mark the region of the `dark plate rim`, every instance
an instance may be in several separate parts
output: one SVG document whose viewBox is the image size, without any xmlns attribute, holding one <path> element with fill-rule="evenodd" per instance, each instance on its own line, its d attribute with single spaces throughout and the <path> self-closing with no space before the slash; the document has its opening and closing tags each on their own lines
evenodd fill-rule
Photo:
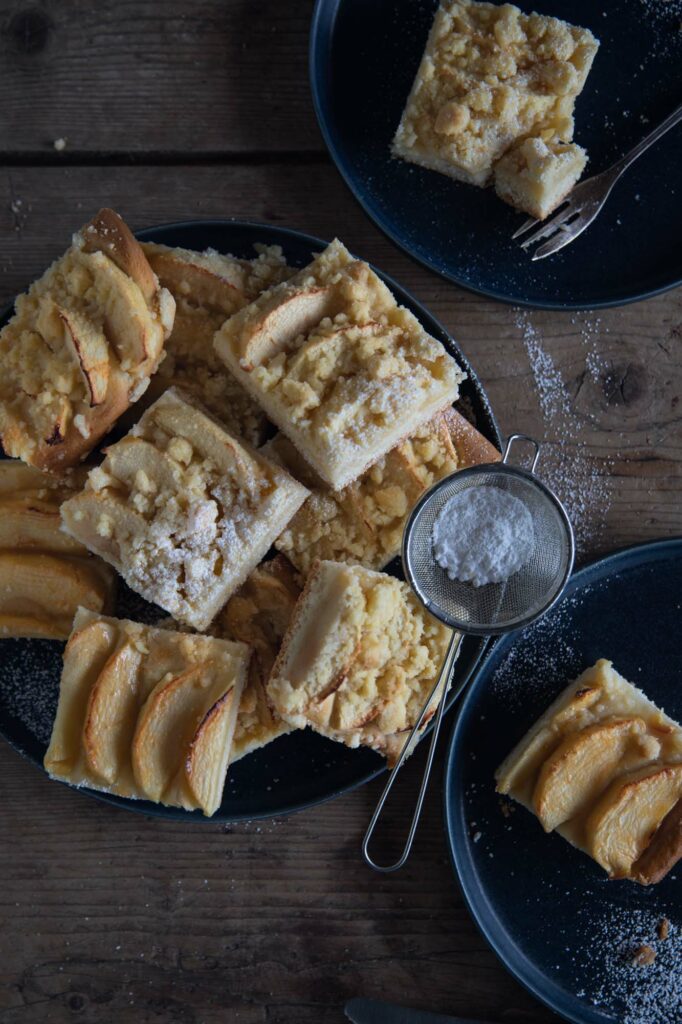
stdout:
<svg viewBox="0 0 682 1024">
<path fill-rule="evenodd" d="M 350 792 L 371 781 L 387 770 L 385 765 L 381 765 L 348 784 L 310 800 L 288 800 L 274 811 L 238 812 L 222 815 L 220 809 L 211 817 L 206 817 L 199 810 L 190 811 L 154 804 L 148 801 L 121 797 L 85 787 L 78 787 L 79 792 L 105 803 L 152 818 L 217 825 L 278 818 L 322 804 Z M 397 296 L 400 302 L 418 310 L 419 318 L 428 331 L 441 340 L 447 339 L 445 347 L 455 352 L 459 363 L 475 391 L 488 421 L 484 428 L 490 427 L 491 441 L 500 449 L 502 441 L 501 432 L 484 387 L 460 347 L 445 328 L 418 299 L 389 275 L 370 263 L 372 268 Z M 287 239 L 310 246 L 312 251 L 324 248 L 329 242 L 321 238 L 295 229 L 258 221 L 235 218 L 202 218 L 183 221 L 175 221 L 146 227 L 133 233 L 142 241 L 151 240 L 156 233 L 177 230 L 181 231 L 208 227 L 263 232 L 270 236 L 276 236 L 270 244 L 285 243 Z M 489 640 L 482 640 L 467 675 L 453 690 L 446 710 L 451 709 L 459 694 L 476 672 L 490 645 Z M 15 751 L 44 773 L 43 765 L 16 738 L 9 736 L 0 720 L 0 735 Z M 11 303 L 0 312 L 0 325 L 11 313 L 15 304 Z"/>
<path fill-rule="evenodd" d="M 367 195 L 351 163 L 343 158 L 332 128 L 333 120 L 328 113 L 324 92 L 324 68 L 328 65 L 323 54 L 330 44 L 333 32 L 324 33 L 323 19 L 330 8 L 329 22 L 333 27 L 341 0 L 316 0 L 311 22 L 309 41 L 309 82 L 317 121 L 327 149 L 336 167 L 354 198 L 366 214 L 385 236 L 417 263 L 426 267 L 441 277 L 471 293 L 481 295 L 504 304 L 532 309 L 579 311 L 614 308 L 645 300 L 666 293 L 682 284 L 682 275 L 656 288 L 633 293 L 627 292 L 616 298 L 593 301 L 587 306 L 584 302 L 532 301 L 520 296 L 513 296 L 497 289 L 475 286 L 438 264 L 435 259 L 415 252 L 389 225 L 386 218 Z"/>
<path fill-rule="evenodd" d="M 457 788 L 455 764 L 466 728 L 468 714 L 477 696 L 477 686 L 485 675 L 492 655 L 499 656 L 515 644 L 519 630 L 497 641 L 494 648 L 488 648 L 485 658 L 479 662 L 473 678 L 457 710 L 457 715 L 450 736 L 444 769 L 443 792 L 443 815 L 450 862 L 466 907 L 481 934 L 506 970 L 537 1000 L 572 1024 L 604 1024 L 605 1016 L 592 1011 L 571 995 L 564 996 L 546 975 L 521 953 L 499 923 L 485 892 L 476 884 L 472 869 L 468 838 L 459 835 L 453 813 Z M 575 572 L 566 588 L 565 597 L 598 579 L 630 567 L 664 560 L 671 555 L 682 555 L 682 535 L 628 546 L 595 558 Z M 538 973 L 546 985 L 533 980 Z"/>
</svg>

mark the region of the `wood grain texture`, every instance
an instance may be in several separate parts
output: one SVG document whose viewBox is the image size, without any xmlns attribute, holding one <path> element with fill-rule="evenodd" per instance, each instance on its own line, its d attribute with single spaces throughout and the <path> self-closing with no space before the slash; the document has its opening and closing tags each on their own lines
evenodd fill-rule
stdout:
<svg viewBox="0 0 682 1024">
<path fill-rule="evenodd" d="M 0 0 L 0 152 L 54 155 L 53 141 L 66 138 L 65 159 L 74 153 L 164 154 L 176 152 L 230 154 L 244 152 L 323 149 L 309 100 L 307 69 L 308 28 L 314 0 L 191 0 L 120 0 L 116 2 Z"/>
<path fill-rule="evenodd" d="M 414 264 L 368 223 L 323 154 L 307 90 L 306 47 L 312 0 L 164 0 L 0 0 L 0 166 L 0 229 L 0 302 L 7 302 L 64 249 L 73 231 L 104 203 L 119 209 L 135 228 L 177 219 L 236 216 L 296 227 L 328 239 L 336 235 L 415 292 L 456 338 L 486 386 L 503 431 L 523 430 L 546 442 L 541 469 L 566 500 L 578 528 L 581 557 L 632 542 L 682 533 L 682 291 L 602 314 L 523 313 L 461 291 Z M 153 820 L 109 807 L 51 782 L 0 742 L 0 798 L 3 807 L 0 850 L 0 1022 L 7 1024 L 343 1024 L 343 1001 L 360 994 L 506 1024 L 549 1024 L 554 1019 L 511 980 L 474 929 L 453 881 L 443 837 L 439 783 L 432 788 L 411 862 L 396 876 L 378 877 L 360 861 L 359 842 L 379 791 L 378 783 L 292 818 L 225 828 Z M 409 762 L 399 793 L 406 806 L 414 796 L 424 752 Z M 396 810 L 387 823 L 387 843 L 397 849 L 406 822 Z M 68 139 L 63 156 L 52 149 L 57 137 Z"/>
</svg>

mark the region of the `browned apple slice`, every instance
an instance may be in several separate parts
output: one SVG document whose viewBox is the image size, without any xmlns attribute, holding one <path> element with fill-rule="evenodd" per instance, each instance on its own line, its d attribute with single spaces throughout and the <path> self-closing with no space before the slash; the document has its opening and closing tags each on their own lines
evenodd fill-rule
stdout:
<svg viewBox="0 0 682 1024">
<path fill-rule="evenodd" d="M 152 269 L 141 247 L 122 218 L 114 211 L 108 208 L 102 208 L 92 220 L 81 229 L 84 251 L 90 253 L 101 252 L 107 255 L 123 273 L 132 278 L 140 290 L 147 304 L 151 303 L 158 290 L 158 285 Z"/>
<path fill-rule="evenodd" d="M 586 687 L 575 691 L 563 707 L 551 706 L 542 718 L 511 752 L 496 772 L 497 792 L 507 795 L 526 785 L 545 759 L 580 716 L 584 716 L 597 701 L 601 692 L 597 687 Z"/>
<path fill-rule="evenodd" d="M 183 764 L 190 743 L 205 713 L 208 694 L 202 683 L 202 666 L 196 666 L 170 679 L 163 678 L 148 696 L 139 714 L 132 746 L 132 766 L 136 781 L 146 796 L 155 802 L 160 802 Z"/>
<path fill-rule="evenodd" d="M 81 606 L 100 612 L 108 602 L 110 591 L 98 570 L 87 561 L 53 556 L 46 554 L 26 551 L 0 552 L 0 577 L 2 584 L 0 591 L 0 617 L 5 616 L 5 625 L 23 620 L 41 624 L 40 631 L 32 632 L 32 636 L 59 637 L 65 639 L 69 635 L 76 610 Z"/>
<path fill-rule="evenodd" d="M 680 798 L 660 824 L 652 839 L 633 866 L 632 877 L 641 884 L 647 885 L 659 883 L 678 862 L 682 856 L 682 798 Z"/>
<path fill-rule="evenodd" d="M 602 792 L 622 763 L 632 738 L 645 732 L 646 725 L 639 717 L 597 723 L 565 738 L 553 751 L 542 764 L 534 791 L 533 802 L 536 813 L 547 833 L 574 817 L 590 804 Z"/>
<path fill-rule="evenodd" d="M 80 756 L 82 728 L 90 689 L 113 650 L 116 642 L 116 632 L 112 624 L 99 620 L 90 620 L 89 613 L 80 611 L 76 617 L 74 631 L 69 639 L 64 654 L 64 666 L 61 679 L 58 707 L 49 746 L 44 759 L 44 766 L 51 775 L 61 776 L 74 765 Z"/>
<path fill-rule="evenodd" d="M 133 280 L 100 251 L 89 254 L 79 254 L 80 260 L 86 261 L 87 269 L 93 278 L 98 307 L 102 311 L 104 334 L 113 347 L 124 369 L 135 368 L 150 358 L 158 358 L 163 342 L 161 331 L 154 331 L 149 309 L 141 292 Z"/>
<path fill-rule="evenodd" d="M 83 730 L 83 746 L 86 764 L 92 772 L 109 786 L 119 778 L 122 766 L 128 761 L 137 716 L 139 683 L 138 672 L 141 660 L 141 653 L 130 641 L 126 641 L 109 658 L 102 668 L 90 691 Z"/>
<path fill-rule="evenodd" d="M 58 308 L 58 314 L 64 326 L 63 335 L 67 346 L 72 352 L 78 362 L 80 370 L 88 391 L 90 403 L 92 407 L 102 404 L 106 400 L 110 376 L 110 353 L 106 338 L 89 320 L 74 311 Z"/>
<path fill-rule="evenodd" d="M 185 775 L 190 792 L 198 805 L 207 816 L 213 815 L 220 805 L 240 697 L 240 686 L 232 686 L 208 709 L 191 742 L 184 767 Z"/>
<path fill-rule="evenodd" d="M 335 289 L 331 286 L 312 288 L 307 291 L 297 292 L 274 305 L 266 308 L 240 337 L 240 364 L 244 370 L 250 371 L 274 355 L 301 334 L 305 334 L 325 317 L 333 315 L 335 307 Z"/>
<path fill-rule="evenodd" d="M 585 832 L 589 853 L 612 877 L 619 878 L 628 877 L 634 863 L 642 853 L 663 820 L 682 795 L 682 763 L 645 768 L 620 778 L 611 784 L 587 818 Z"/>
<path fill-rule="evenodd" d="M 182 249 L 173 249 L 160 245 L 146 244 L 143 249 L 153 269 L 162 283 L 176 298 L 185 297 L 194 304 L 222 313 L 226 318 L 246 304 L 245 283 L 245 272 L 239 261 L 219 256 L 197 253 Z"/>
</svg>

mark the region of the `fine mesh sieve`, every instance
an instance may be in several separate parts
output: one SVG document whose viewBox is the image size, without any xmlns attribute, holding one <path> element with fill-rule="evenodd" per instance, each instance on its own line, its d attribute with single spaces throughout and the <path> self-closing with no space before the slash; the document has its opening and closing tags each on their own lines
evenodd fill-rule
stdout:
<svg viewBox="0 0 682 1024">
<path fill-rule="evenodd" d="M 425 793 L 446 700 L 446 686 L 440 695 L 427 762 L 415 812 L 402 856 L 395 864 L 380 867 L 370 856 L 368 847 L 375 826 L 396 776 L 415 741 L 421 725 L 442 681 L 448 679 L 463 636 L 467 634 L 482 636 L 498 635 L 527 625 L 541 616 L 558 600 L 570 575 L 574 557 L 574 541 L 572 527 L 561 502 L 534 474 L 540 452 L 537 442 L 521 433 L 509 436 L 501 462 L 462 470 L 439 482 L 426 492 L 412 511 L 403 535 L 403 563 L 406 579 L 428 611 L 454 631 L 438 678 L 387 783 L 370 823 L 363 844 L 363 855 L 371 867 L 384 872 L 395 871 L 404 864 L 411 848 Z M 533 526 L 533 544 L 531 556 L 520 569 L 503 582 L 480 585 L 450 579 L 436 561 L 433 546 L 433 529 L 439 514 L 450 499 L 470 489 L 482 487 L 499 488 L 521 501 L 530 514 Z M 508 463 L 513 444 L 523 440 L 534 447 L 534 455 L 530 471 Z"/>
</svg>

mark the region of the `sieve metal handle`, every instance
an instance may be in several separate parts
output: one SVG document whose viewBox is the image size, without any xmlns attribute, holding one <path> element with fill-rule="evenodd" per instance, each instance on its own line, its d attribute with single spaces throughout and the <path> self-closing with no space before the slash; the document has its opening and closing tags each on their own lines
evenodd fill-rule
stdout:
<svg viewBox="0 0 682 1024">
<path fill-rule="evenodd" d="M 447 681 L 463 637 L 461 633 L 453 632 L 437 679 L 415 724 L 396 764 L 392 770 L 374 812 L 363 840 L 362 849 L 363 856 L 368 865 L 378 872 L 389 873 L 400 869 L 409 857 L 421 812 L 431 771 L 448 692 Z M 369 852 L 369 845 L 376 826 L 392 787 L 411 749 L 423 720 L 442 680 L 443 690 L 438 705 L 425 767 L 420 789 L 406 842 L 399 860 L 390 865 L 380 865 L 373 860 Z"/>
<path fill-rule="evenodd" d="M 540 445 L 536 440 L 527 435 L 520 433 L 514 433 L 508 437 L 502 459 L 502 464 L 507 464 L 514 442 L 519 441 L 524 441 L 530 444 L 534 450 L 534 455 L 530 470 L 531 474 L 535 473 L 540 454 Z"/>
</svg>

